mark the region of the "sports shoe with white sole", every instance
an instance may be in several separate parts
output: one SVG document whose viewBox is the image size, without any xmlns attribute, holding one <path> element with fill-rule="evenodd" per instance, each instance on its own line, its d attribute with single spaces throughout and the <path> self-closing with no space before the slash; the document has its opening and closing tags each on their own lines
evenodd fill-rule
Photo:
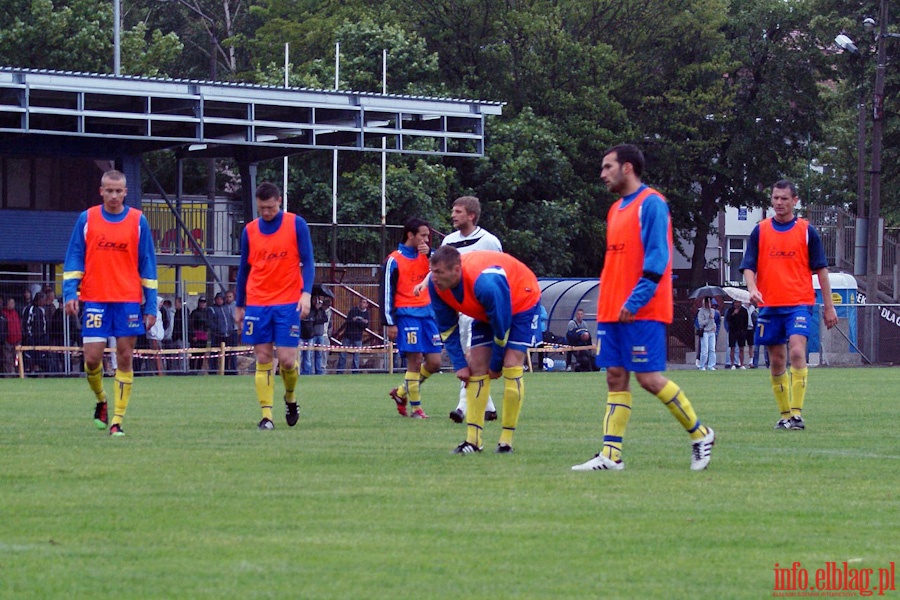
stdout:
<svg viewBox="0 0 900 600">
<path fill-rule="evenodd" d="M 790 419 L 786 419 L 782 418 L 775 424 L 774 429 L 777 430 L 787 430 L 791 429 Z"/>
<path fill-rule="evenodd" d="M 705 437 L 692 443 L 692 453 L 691 470 L 698 471 L 706 469 L 711 459 L 711 454 L 713 446 L 715 442 L 715 433 L 713 429 L 709 427 L 708 433 Z"/>
<path fill-rule="evenodd" d="M 258 430 L 265 431 L 274 430 L 274 424 L 271 420 L 267 418 L 263 418 L 258 425 Z"/>
<path fill-rule="evenodd" d="M 805 430 L 805 423 L 802 417 L 797 415 L 793 415 L 788 421 L 788 429 L 793 430 Z"/>
<path fill-rule="evenodd" d="M 598 453 L 591 459 L 584 463 L 572 466 L 570 470 L 579 471 L 610 470 L 624 470 L 624 464 L 621 460 L 615 461 Z"/>
<path fill-rule="evenodd" d="M 458 454 L 477 453 L 482 452 L 482 448 L 480 448 L 472 444 L 467 441 L 464 441 L 451 451 L 452 454 Z"/>
<path fill-rule="evenodd" d="M 502 443 L 498 443 L 498 444 L 494 452 L 500 454 L 507 453 L 513 453 L 514 451 L 512 446 L 508 444 Z"/>
</svg>

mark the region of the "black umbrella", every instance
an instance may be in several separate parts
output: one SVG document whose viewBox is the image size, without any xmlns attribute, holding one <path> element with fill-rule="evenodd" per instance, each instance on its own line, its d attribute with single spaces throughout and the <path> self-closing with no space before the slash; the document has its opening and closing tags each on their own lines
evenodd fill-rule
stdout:
<svg viewBox="0 0 900 600">
<path fill-rule="evenodd" d="M 721 287 L 712 285 L 708 285 L 696 289 L 688 296 L 692 299 L 701 298 L 710 298 L 720 296 L 727 296 L 726 292 Z"/>
<path fill-rule="evenodd" d="M 312 291 L 312 296 L 317 296 L 328 297 L 334 299 L 334 293 L 330 289 L 326 288 L 319 284 L 315 284 Z"/>
</svg>

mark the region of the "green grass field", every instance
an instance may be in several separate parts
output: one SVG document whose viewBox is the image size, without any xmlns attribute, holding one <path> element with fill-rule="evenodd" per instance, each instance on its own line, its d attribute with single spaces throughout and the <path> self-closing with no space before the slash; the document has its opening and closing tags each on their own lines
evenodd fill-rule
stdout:
<svg viewBox="0 0 900 600">
<path fill-rule="evenodd" d="M 598 450 L 605 383 L 602 374 L 526 373 L 527 395 L 512 455 L 493 454 L 500 423 L 487 424 L 484 454 L 459 456 L 448 452 L 464 438 L 464 428 L 446 418 L 456 399 L 457 382 L 449 373 L 436 376 L 424 387 L 428 421 L 399 418 L 386 392 L 401 379 L 387 374 L 300 378 L 301 422 L 288 429 L 278 406 L 275 432 L 256 431 L 259 414 L 250 377 L 143 377 L 136 381 L 122 439 L 93 428 L 91 396 L 84 379 L 0 380 L 0 598 L 771 598 L 775 567 L 800 562 L 812 574 L 831 560 L 877 571 L 900 559 L 900 445 L 897 430 L 900 369 L 812 369 L 805 416 L 806 432 L 773 431 L 777 413 L 766 371 L 672 372 L 704 420 L 718 431 L 718 440 L 709 470 L 691 473 L 688 437 L 657 399 L 638 389 L 625 441 L 625 472 L 572 472 L 569 466 L 587 460 Z"/>
</svg>

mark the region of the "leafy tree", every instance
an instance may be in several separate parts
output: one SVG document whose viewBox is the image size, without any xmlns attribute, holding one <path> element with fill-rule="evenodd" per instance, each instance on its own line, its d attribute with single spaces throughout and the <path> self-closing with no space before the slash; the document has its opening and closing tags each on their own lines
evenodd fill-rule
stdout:
<svg viewBox="0 0 900 600">
<path fill-rule="evenodd" d="M 105 0 L 73 0 L 65 2 L 50 0 L 11 0 L 0 14 L 0 64 L 32 68 L 108 73 L 113 70 L 113 5 Z M 181 50 L 181 43 L 176 35 L 148 27 L 144 22 L 129 28 L 123 28 L 121 36 L 122 72 L 137 75 L 163 75 Z"/>
</svg>

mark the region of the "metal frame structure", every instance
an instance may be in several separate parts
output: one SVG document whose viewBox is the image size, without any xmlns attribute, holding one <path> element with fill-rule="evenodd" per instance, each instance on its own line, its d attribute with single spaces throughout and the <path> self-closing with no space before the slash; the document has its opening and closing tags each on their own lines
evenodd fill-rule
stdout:
<svg viewBox="0 0 900 600">
<path fill-rule="evenodd" d="M 95 154 L 99 146 L 109 153 L 138 155 L 151 150 L 182 147 L 195 157 L 232 157 L 243 162 L 255 162 L 305 151 L 331 149 L 429 155 L 478 157 L 484 154 L 484 116 L 501 114 L 503 103 L 343 91 L 334 91 L 187 80 L 172 80 L 0 67 L 0 152 L 20 153 L 52 148 L 67 154 Z M 380 143 L 386 137 L 386 149 Z"/>
</svg>

